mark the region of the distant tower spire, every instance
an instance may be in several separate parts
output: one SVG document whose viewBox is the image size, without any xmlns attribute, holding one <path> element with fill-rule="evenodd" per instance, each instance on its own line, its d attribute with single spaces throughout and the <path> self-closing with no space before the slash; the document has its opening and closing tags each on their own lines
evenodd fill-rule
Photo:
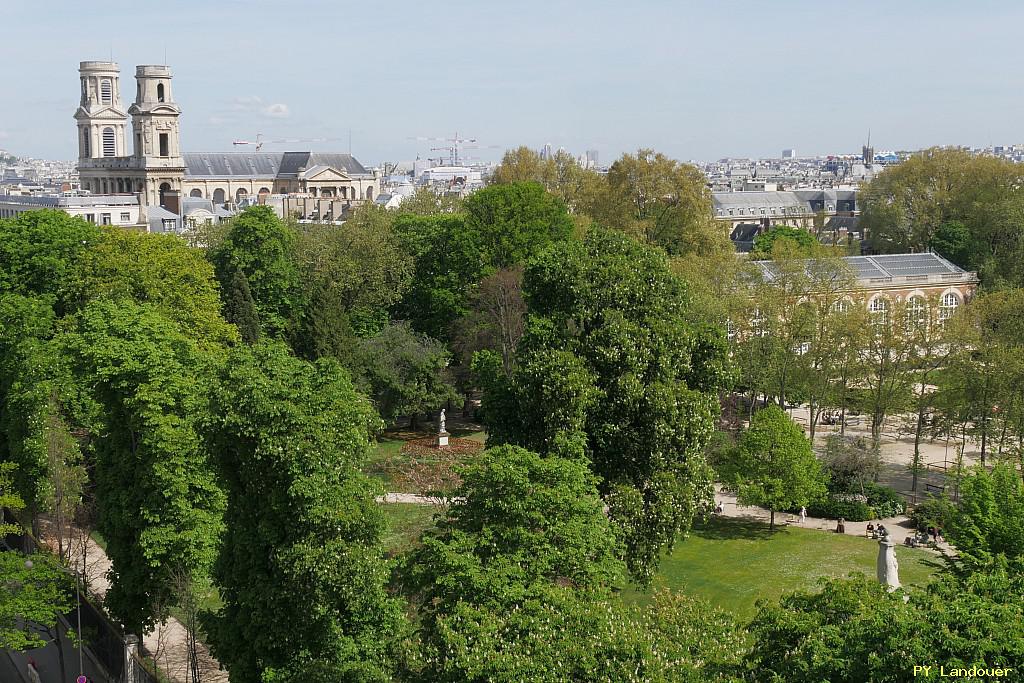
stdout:
<svg viewBox="0 0 1024 683">
<path fill-rule="evenodd" d="M 862 147 L 862 161 L 866 164 L 871 164 L 874 160 L 874 150 L 871 144 L 871 132 L 869 127 L 867 137 L 867 144 Z"/>
</svg>

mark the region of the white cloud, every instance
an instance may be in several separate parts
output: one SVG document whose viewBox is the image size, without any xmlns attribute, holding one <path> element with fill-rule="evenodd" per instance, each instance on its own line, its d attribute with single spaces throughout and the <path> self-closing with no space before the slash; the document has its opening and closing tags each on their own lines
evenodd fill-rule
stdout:
<svg viewBox="0 0 1024 683">
<path fill-rule="evenodd" d="M 290 110 L 287 104 L 281 103 L 265 103 L 261 97 L 253 95 L 235 97 L 229 104 L 229 110 L 233 112 L 252 114 L 257 114 L 267 118 L 286 118 L 290 116 Z"/>
<path fill-rule="evenodd" d="M 262 113 L 266 116 L 272 118 L 286 118 L 290 115 L 290 111 L 288 105 L 281 103 L 275 103 L 269 105 L 263 109 Z"/>
</svg>

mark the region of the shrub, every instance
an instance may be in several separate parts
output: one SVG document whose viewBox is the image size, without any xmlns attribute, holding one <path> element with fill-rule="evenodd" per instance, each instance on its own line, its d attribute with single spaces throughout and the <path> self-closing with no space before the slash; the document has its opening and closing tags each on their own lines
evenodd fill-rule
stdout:
<svg viewBox="0 0 1024 683">
<path fill-rule="evenodd" d="M 903 514 L 906 510 L 906 503 L 902 495 L 893 488 L 872 483 L 868 483 L 865 487 L 868 505 L 875 509 L 876 515 L 880 518 L 892 517 Z"/>
<path fill-rule="evenodd" d="M 944 496 L 940 497 L 928 496 L 914 507 L 909 514 L 917 529 L 926 529 L 930 526 L 937 526 L 941 528 L 949 528 L 955 515 L 956 509 L 954 503 Z"/>
<path fill-rule="evenodd" d="M 842 518 L 847 521 L 857 522 L 870 520 L 874 518 L 874 510 L 864 502 L 857 500 L 839 500 L 830 496 L 814 502 L 808 508 L 808 514 L 813 517 L 832 519 Z"/>
</svg>

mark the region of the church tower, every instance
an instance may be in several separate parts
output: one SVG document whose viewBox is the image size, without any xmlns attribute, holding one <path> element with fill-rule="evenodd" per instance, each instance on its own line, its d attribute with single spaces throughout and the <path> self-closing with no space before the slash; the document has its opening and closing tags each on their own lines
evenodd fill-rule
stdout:
<svg viewBox="0 0 1024 683">
<path fill-rule="evenodd" d="M 127 156 L 125 145 L 125 129 L 127 117 L 121 106 L 119 79 L 119 66 L 114 62 L 86 61 L 80 63 L 81 98 L 79 107 L 74 116 L 78 123 L 78 137 L 79 159 L 117 158 Z"/>
<path fill-rule="evenodd" d="M 79 158 L 78 165 L 83 189 L 102 194 L 127 191 L 126 181 L 122 179 L 119 186 L 113 178 L 108 178 L 109 167 L 116 164 L 114 160 L 127 156 L 125 132 L 127 117 L 121 105 L 118 63 L 102 61 L 82 61 L 79 68 L 81 87 L 80 105 L 74 115 L 77 122 Z"/>
<path fill-rule="evenodd" d="M 133 166 L 142 171 L 140 192 L 143 204 L 162 206 L 175 213 L 179 210 L 178 199 L 181 193 L 184 174 L 184 162 L 180 148 L 179 118 L 181 111 L 174 101 L 171 83 L 172 77 L 171 70 L 166 65 L 141 65 L 136 68 L 137 93 L 135 101 L 128 111 L 132 118 L 134 141 Z"/>
</svg>

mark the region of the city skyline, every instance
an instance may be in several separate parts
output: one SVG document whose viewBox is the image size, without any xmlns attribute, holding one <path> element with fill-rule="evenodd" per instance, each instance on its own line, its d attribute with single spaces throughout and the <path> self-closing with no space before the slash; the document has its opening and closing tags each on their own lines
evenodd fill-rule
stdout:
<svg viewBox="0 0 1024 683">
<path fill-rule="evenodd" d="M 76 105 L 78 61 L 114 58 L 125 76 L 138 64 L 168 61 L 173 70 L 186 151 L 231 151 L 233 139 L 323 139 L 267 149 L 348 150 L 372 163 L 438 155 L 420 137 L 447 137 L 457 132 L 496 147 L 477 153 L 484 160 L 497 160 L 504 149 L 524 144 L 539 150 L 546 142 L 579 155 L 594 148 L 606 164 L 626 151 L 650 146 L 677 158 L 709 161 L 725 157 L 778 157 L 784 148 L 796 148 L 801 156 L 858 151 L 870 127 L 876 149 L 909 149 L 949 144 L 979 146 L 1020 142 L 1016 116 L 1024 103 L 1024 88 L 1012 40 L 1024 8 L 991 2 L 965 8 L 953 3 L 906 2 L 895 8 L 874 1 L 855 7 L 821 7 L 809 2 L 789 2 L 789 11 L 749 2 L 734 3 L 727 12 L 710 3 L 638 3 L 627 10 L 611 3 L 523 3 L 502 10 L 454 1 L 443 8 L 408 5 L 343 7 L 308 0 L 281 5 L 267 2 L 220 2 L 213 6 L 186 0 L 173 15 L 153 5 L 131 9 L 123 4 L 70 13 L 60 1 L 45 16 L 26 4 L 3 9 L 9 31 L 0 50 L 0 62 L 29 66 L 0 72 L 0 88 L 21 95 L 0 108 L 0 147 L 25 156 L 73 159 L 76 142 L 68 124 Z"/>
</svg>

